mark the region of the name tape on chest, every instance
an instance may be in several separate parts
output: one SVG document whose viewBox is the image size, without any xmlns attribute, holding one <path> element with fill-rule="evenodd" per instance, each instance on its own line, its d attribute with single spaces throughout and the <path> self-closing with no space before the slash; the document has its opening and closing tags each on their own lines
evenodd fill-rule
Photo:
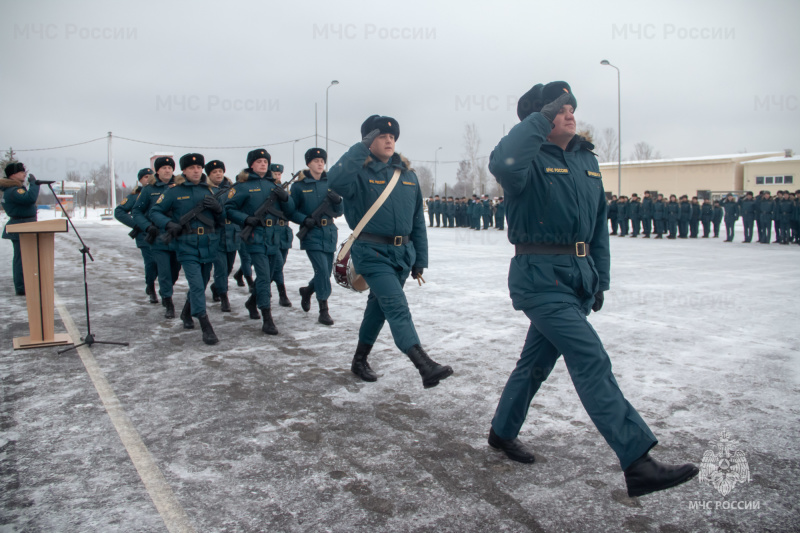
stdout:
<svg viewBox="0 0 800 533">
<path fill-rule="evenodd" d="M 564 168 L 550 167 L 546 167 L 545 170 L 546 173 L 555 174 L 568 174 L 570 169 Z"/>
<path fill-rule="evenodd" d="M 373 184 L 377 184 L 382 185 L 386 183 L 386 181 L 384 180 L 377 180 L 369 179 L 369 183 Z"/>
<path fill-rule="evenodd" d="M 412 182 L 402 181 L 401 183 L 405 185 L 412 186 L 416 186 L 416 184 Z"/>
</svg>

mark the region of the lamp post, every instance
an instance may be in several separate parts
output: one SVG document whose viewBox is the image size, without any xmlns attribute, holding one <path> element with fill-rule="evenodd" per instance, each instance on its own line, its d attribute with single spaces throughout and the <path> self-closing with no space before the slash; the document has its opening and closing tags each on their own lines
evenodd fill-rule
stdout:
<svg viewBox="0 0 800 533">
<path fill-rule="evenodd" d="M 440 147 L 436 149 L 435 154 L 435 170 L 433 186 L 431 194 L 435 194 L 435 188 L 437 179 L 438 169 L 438 151 L 442 149 L 442 147 Z"/>
<path fill-rule="evenodd" d="M 609 66 L 613 68 L 617 71 L 618 83 L 618 196 L 621 196 L 621 103 L 620 80 L 620 70 L 607 60 L 602 60 L 601 65 Z"/>
<path fill-rule="evenodd" d="M 292 173 L 294 176 L 295 172 L 295 147 L 298 140 L 294 140 L 292 146 L 293 153 L 292 162 Z"/>
<path fill-rule="evenodd" d="M 332 80 L 330 85 L 326 89 L 326 134 L 325 132 L 326 140 L 326 155 L 328 152 L 328 92 L 331 87 L 340 83 L 336 80 Z"/>
</svg>

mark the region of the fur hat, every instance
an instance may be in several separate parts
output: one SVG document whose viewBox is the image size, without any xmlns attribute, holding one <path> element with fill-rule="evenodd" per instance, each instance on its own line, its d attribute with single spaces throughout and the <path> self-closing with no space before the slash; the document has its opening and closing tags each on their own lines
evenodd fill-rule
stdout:
<svg viewBox="0 0 800 533">
<path fill-rule="evenodd" d="M 268 163 L 272 162 L 270 154 L 265 149 L 261 148 L 249 152 L 247 156 L 247 163 L 248 167 L 252 167 L 252 164 L 257 160 L 263 158 L 267 159 Z"/>
<path fill-rule="evenodd" d="M 379 129 L 380 133 L 383 134 L 389 133 L 394 135 L 396 142 L 399 138 L 400 131 L 398 122 L 394 118 L 385 116 L 372 115 L 363 122 L 361 126 L 361 133 L 362 138 L 375 129 Z"/>
<path fill-rule="evenodd" d="M 174 159 L 170 157 L 160 157 L 155 160 L 154 164 L 154 168 L 156 172 L 163 166 L 169 166 L 173 168 L 173 171 L 176 167 Z"/>
<path fill-rule="evenodd" d="M 541 111 L 543 106 L 554 101 L 562 94 L 566 92 L 572 95 L 571 102 L 573 109 L 577 109 L 577 102 L 568 83 L 563 81 L 550 82 L 546 85 L 538 84 L 533 87 L 519 99 L 517 107 L 517 114 L 520 120 L 522 120 L 532 113 Z"/>
<path fill-rule="evenodd" d="M 181 157 L 179 161 L 181 171 L 182 171 L 191 166 L 196 165 L 204 166 L 205 162 L 204 158 L 202 154 L 196 153 L 189 153 Z"/>
<path fill-rule="evenodd" d="M 223 162 L 218 160 L 214 160 L 209 162 L 205 166 L 205 170 L 206 174 L 210 174 L 212 170 L 218 169 L 226 170 L 225 166 Z"/>
<path fill-rule="evenodd" d="M 140 170 L 137 175 L 137 178 L 139 181 L 154 174 L 154 172 L 151 168 L 147 167 Z"/>
<path fill-rule="evenodd" d="M 27 170 L 21 162 L 10 162 L 5 168 L 5 176 L 8 177 L 19 172 L 24 172 Z"/>
<path fill-rule="evenodd" d="M 280 164 L 271 164 L 269 167 L 269 171 L 272 172 L 276 172 L 283 173 L 284 169 L 284 165 Z"/>
<path fill-rule="evenodd" d="M 318 158 L 322 158 L 327 164 L 327 154 L 325 150 L 320 148 L 310 148 L 305 154 L 305 162 L 307 166 L 312 160 Z M 363 131 L 363 125 L 362 128 Z"/>
</svg>

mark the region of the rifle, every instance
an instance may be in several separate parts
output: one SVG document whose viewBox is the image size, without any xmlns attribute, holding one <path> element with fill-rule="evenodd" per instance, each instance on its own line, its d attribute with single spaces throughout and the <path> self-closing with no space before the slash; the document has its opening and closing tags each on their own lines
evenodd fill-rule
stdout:
<svg viewBox="0 0 800 533">
<path fill-rule="evenodd" d="M 196 206 L 182 216 L 177 222 L 182 228 L 187 228 L 189 223 L 196 218 L 201 221 L 204 225 L 214 227 L 214 221 L 201 213 L 207 209 L 203 205 L 202 199 Z M 218 199 L 223 195 L 228 193 L 229 188 L 220 188 L 217 192 L 213 194 L 213 198 Z M 161 237 L 163 244 L 169 244 L 173 238 L 170 233 L 164 233 Z"/>
<path fill-rule="evenodd" d="M 342 197 L 330 189 L 323 201 L 309 216 L 315 221 L 315 227 L 320 226 L 322 218 L 326 216 L 333 218 L 337 216 L 331 204 L 334 203 L 337 205 L 342 201 Z M 304 239 L 310 230 L 307 226 L 303 225 L 296 235 L 300 240 Z"/>
<path fill-rule="evenodd" d="M 252 216 L 257 218 L 262 221 L 267 214 L 272 214 L 280 218 L 286 218 L 283 212 L 273 206 L 276 199 L 277 199 L 273 189 L 273 190 L 265 201 L 256 210 Z M 255 227 L 248 225 L 244 225 L 240 233 L 240 237 L 244 241 L 248 240 L 254 228 Z M 291 177 L 293 178 L 285 184 L 279 185 L 284 191 L 296 180 L 298 176 L 302 174 L 302 171 L 299 171 Z"/>
</svg>

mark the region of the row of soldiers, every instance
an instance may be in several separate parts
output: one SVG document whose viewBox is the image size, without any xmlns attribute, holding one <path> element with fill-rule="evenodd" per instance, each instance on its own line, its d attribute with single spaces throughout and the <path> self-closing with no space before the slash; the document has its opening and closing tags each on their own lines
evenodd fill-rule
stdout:
<svg viewBox="0 0 800 533">
<path fill-rule="evenodd" d="M 702 224 L 704 238 L 709 238 L 713 225 L 714 237 L 719 237 L 720 225 L 724 219 L 726 230 L 726 242 L 733 242 L 736 222 L 742 217 L 744 229 L 744 243 L 752 243 L 754 223 L 757 229 L 759 243 L 770 244 L 773 226 L 777 244 L 800 244 L 800 191 L 778 191 L 774 197 L 767 191 L 761 191 L 757 197 L 750 190 L 737 199 L 730 193 L 721 201 L 704 199 L 702 204 L 694 197 L 670 195 L 668 201 L 662 193 L 653 198 L 648 190 L 641 200 L 635 192 L 630 196 L 612 196 L 608 203 L 608 217 L 611 227 L 610 235 L 627 236 L 638 237 L 641 231 L 644 238 L 650 238 L 651 233 L 657 233 L 655 238 L 661 239 L 666 232 L 668 239 L 685 238 L 698 238 Z"/>
<path fill-rule="evenodd" d="M 247 167 L 238 174 L 235 183 L 225 176 L 226 166 L 219 159 L 206 163 L 203 154 L 191 153 L 180 157 L 181 175 L 175 175 L 175 161 L 170 157 L 158 157 L 153 169 L 145 168 L 138 173 L 139 185 L 115 210 L 115 217 L 129 227 L 144 260 L 146 292 L 152 303 L 159 303 L 155 288 L 156 279 L 166 318 L 174 318 L 173 287 L 182 269 L 189 285 L 189 291 L 180 316 L 185 329 L 194 329 L 193 317 L 199 320 L 205 344 L 215 344 L 218 340 L 207 316 L 205 292 L 213 269 L 212 298 L 221 303 L 221 312 L 231 312 L 228 294 L 228 281 L 238 252 L 241 266 L 233 277 L 241 287 L 247 281 L 251 294 L 245 305 L 251 319 L 263 319 L 262 331 L 269 335 L 279 334 L 270 311 L 271 283 L 276 283 L 281 307 L 290 307 L 282 271 L 294 238 L 288 222 L 295 222 L 301 229 L 298 235 L 314 269 L 314 276 L 307 286 L 300 288 L 301 308 L 308 313 L 312 295 L 316 294 L 319 306 L 319 323 L 333 325 L 327 302 L 331 291 L 330 278 L 338 235 L 333 219 L 343 213 L 339 196 L 328 189 L 325 168 L 328 156 L 322 148 L 312 148 L 304 154 L 308 168 L 295 175 L 288 183 L 282 184 L 283 165 L 271 163 L 271 155 L 264 149 L 254 150 L 247 154 Z"/>
<path fill-rule="evenodd" d="M 442 198 L 436 195 L 427 199 L 426 203 L 429 221 L 429 227 L 433 227 L 435 221 L 436 227 L 462 227 L 477 230 L 488 230 L 491 226 L 499 230 L 504 230 L 505 222 L 505 209 L 504 198 L 500 197 L 492 201 L 487 195 L 455 198 L 451 196 Z"/>
</svg>

